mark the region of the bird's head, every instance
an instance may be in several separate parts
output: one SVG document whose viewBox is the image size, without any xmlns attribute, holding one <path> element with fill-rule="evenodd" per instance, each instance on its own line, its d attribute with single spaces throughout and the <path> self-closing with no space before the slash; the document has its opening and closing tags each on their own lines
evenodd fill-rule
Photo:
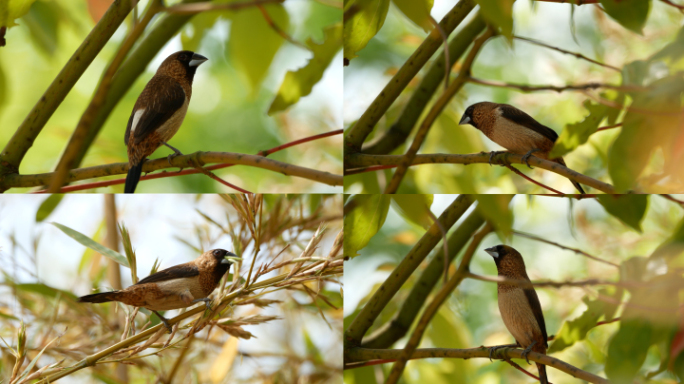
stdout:
<svg viewBox="0 0 684 384">
<path fill-rule="evenodd" d="M 239 257 L 233 253 L 223 249 L 215 249 L 210 251 L 209 250 L 210 255 L 214 258 L 221 264 L 227 264 L 229 265 L 237 262 L 243 259 Z"/>
<path fill-rule="evenodd" d="M 493 257 L 500 275 L 512 276 L 521 275 L 526 276 L 524 260 L 519 252 L 510 246 L 501 244 L 484 250 Z"/>
<path fill-rule="evenodd" d="M 494 110 L 499 104 L 488 102 L 480 102 L 471 105 L 467 108 L 458 124 L 460 125 L 469 124 L 478 129 L 481 129 L 484 121 L 489 118 L 492 119 Z"/>
<path fill-rule="evenodd" d="M 158 70 L 157 73 L 162 73 L 174 77 L 186 77 L 192 80 L 198 66 L 208 60 L 207 58 L 197 53 L 190 51 L 180 51 L 170 55 L 163 61 Z"/>
</svg>

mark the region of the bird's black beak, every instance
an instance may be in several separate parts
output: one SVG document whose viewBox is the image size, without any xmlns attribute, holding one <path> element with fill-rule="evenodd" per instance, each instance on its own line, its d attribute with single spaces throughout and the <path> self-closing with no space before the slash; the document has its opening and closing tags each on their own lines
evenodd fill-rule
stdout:
<svg viewBox="0 0 684 384">
<path fill-rule="evenodd" d="M 461 119 L 459 123 L 459 125 L 470 124 L 472 120 L 471 120 L 470 116 L 466 113 L 465 112 Z"/>
<path fill-rule="evenodd" d="M 242 260 L 243 259 L 234 254 L 230 252 L 228 252 L 221 261 L 221 264 L 232 264 Z"/>
<path fill-rule="evenodd" d="M 207 58 L 201 55 L 200 54 L 194 53 L 188 65 L 191 67 L 196 67 L 208 60 Z"/>
<path fill-rule="evenodd" d="M 492 257 L 497 258 L 500 256 L 498 251 L 497 251 L 496 247 L 493 247 L 485 249 L 486 252 L 492 256 Z"/>
</svg>

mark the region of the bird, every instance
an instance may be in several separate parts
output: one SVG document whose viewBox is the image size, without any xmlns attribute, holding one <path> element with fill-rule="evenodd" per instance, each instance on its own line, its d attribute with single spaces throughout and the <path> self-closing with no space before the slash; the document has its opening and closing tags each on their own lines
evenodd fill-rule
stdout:
<svg viewBox="0 0 684 384">
<path fill-rule="evenodd" d="M 242 259 L 225 249 L 214 249 L 204 253 L 192 261 L 159 271 L 122 290 L 92 294 L 80 297 L 78 302 L 97 303 L 116 301 L 137 307 L 143 307 L 155 313 L 171 333 L 171 326 L 166 319 L 156 311 L 177 309 L 188 307 L 197 302 L 204 302 L 208 308 L 211 301 L 208 297 L 218 285 L 221 279 L 230 270 L 230 265 Z"/>
<path fill-rule="evenodd" d="M 164 60 L 153 77 L 149 81 L 138 98 L 134 106 L 128 122 L 125 134 L 125 141 L 129 162 L 129 168 L 125 182 L 124 193 L 130 193 L 134 192 L 141 176 L 143 163 L 159 146 L 165 145 L 175 152 L 168 157 L 170 163 L 171 157 L 183 154 L 178 150 L 167 143 L 178 130 L 183 121 L 187 111 L 192 92 L 192 83 L 197 67 L 209 59 L 199 54 L 187 50 L 173 53 Z"/>
<path fill-rule="evenodd" d="M 515 285 L 499 282 L 497 285 L 499 310 L 506 327 L 515 339 L 518 346 L 525 348 L 523 356 L 529 364 L 527 356 L 531 350 L 545 355 L 548 347 L 548 338 L 543 314 L 539 300 L 533 287 L 525 288 Z M 499 276 L 511 279 L 529 281 L 526 271 L 524 261 L 520 253 L 512 247 L 504 245 L 498 245 L 484 250 L 494 258 Z M 541 384 L 548 384 L 545 365 L 536 363 Z M 493 351 L 501 347 L 493 347 L 490 351 L 490 358 Z"/>
<path fill-rule="evenodd" d="M 553 147 L 558 135 L 554 130 L 540 123 L 523 111 L 511 105 L 488 102 L 480 102 L 469 106 L 464 113 L 458 125 L 469 124 L 481 131 L 490 139 L 513 153 L 523 155 L 523 161 L 531 168 L 528 162 L 530 157 L 534 152 L 537 157 L 555 162 L 561 165 L 566 166 L 562 157 L 550 159 L 549 154 Z M 570 181 L 581 194 L 586 194 L 581 185 L 574 181 Z M 495 152 L 490 155 L 490 164 L 491 159 Z"/>
</svg>

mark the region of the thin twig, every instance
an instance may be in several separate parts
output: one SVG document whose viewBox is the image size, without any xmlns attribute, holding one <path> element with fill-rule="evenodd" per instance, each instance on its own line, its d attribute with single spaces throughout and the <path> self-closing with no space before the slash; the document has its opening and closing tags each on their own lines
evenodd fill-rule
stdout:
<svg viewBox="0 0 684 384">
<path fill-rule="evenodd" d="M 560 244 L 555 242 L 550 241 L 534 235 L 514 230 L 512 232 L 513 234 L 549 244 L 557 247 L 563 249 L 571 251 L 584 256 L 595 261 L 607 264 L 617 268 L 621 266 L 617 264 L 606 260 L 601 259 L 579 249 L 566 246 Z"/>
<path fill-rule="evenodd" d="M 553 188 L 535 180 L 522 173 L 522 172 L 508 164 L 504 164 L 507 168 L 529 181 L 541 187 L 549 190 L 557 194 L 562 195 L 563 195 L 563 193 L 557 190 L 553 189 Z"/>
<path fill-rule="evenodd" d="M 597 89 L 601 88 L 606 89 L 610 89 L 625 92 L 632 92 L 645 91 L 646 87 L 616 85 L 592 82 L 592 83 L 558 86 L 546 85 L 536 86 L 503 82 L 490 80 L 485 80 L 472 77 L 467 77 L 468 82 L 486 86 L 518 89 L 523 92 L 546 91 L 553 91 L 557 92 L 570 91 L 583 91 Z"/>
<path fill-rule="evenodd" d="M 617 71 L 617 72 L 621 72 L 621 69 L 589 58 L 579 53 L 569 51 L 553 46 L 547 44 L 540 41 L 520 36 L 512 36 L 515 38 L 521 40 L 526 41 L 530 43 L 548 48 L 554 50 L 558 51 L 562 53 L 574 56 L 579 59 L 585 60 L 594 64 Z"/>
</svg>

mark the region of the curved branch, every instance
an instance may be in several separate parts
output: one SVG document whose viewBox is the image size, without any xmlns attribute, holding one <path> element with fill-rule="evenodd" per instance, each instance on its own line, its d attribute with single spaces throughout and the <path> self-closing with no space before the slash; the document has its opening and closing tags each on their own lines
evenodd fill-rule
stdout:
<svg viewBox="0 0 684 384">
<path fill-rule="evenodd" d="M 319 182 L 333 186 L 343 186 L 343 176 L 290 164 L 260 156 L 237 153 L 221 152 L 200 152 L 176 157 L 171 159 L 171 165 L 166 157 L 145 162 L 142 172 L 150 172 L 162 169 L 173 168 L 186 168 L 193 167 L 195 161 L 201 165 L 209 163 L 218 163 L 250 166 L 273 171 L 289 176 L 299 177 Z M 128 170 L 128 163 L 114 163 L 105 165 L 77 169 L 70 171 L 66 180 L 70 182 L 111 175 L 126 174 Z M 30 187 L 43 186 L 48 184 L 54 173 L 45 173 L 30 175 L 9 174 L 5 177 L 3 187 L 7 188 L 16 187 Z"/>
<path fill-rule="evenodd" d="M 614 187 L 611 185 L 582 174 L 563 166 L 557 163 L 531 156 L 529 159 L 529 164 L 555 173 L 577 182 L 609 194 L 613 194 L 617 193 Z M 417 155 L 411 165 L 412 166 L 423 164 L 473 164 L 478 163 L 489 164 L 489 153 L 481 153 L 477 154 L 427 154 Z M 402 161 L 403 155 L 370 155 L 358 154 L 347 154 L 345 161 L 345 166 L 349 169 L 373 166 L 397 166 Z M 522 155 L 513 154 L 506 152 L 501 152 L 493 156 L 492 160 L 492 164 L 498 164 L 502 165 L 507 163 L 524 164 L 522 160 Z"/>
<path fill-rule="evenodd" d="M 24 157 L 47 122 L 66 96 L 100 51 L 118 28 L 130 11 L 133 1 L 115 1 L 74 53 L 19 127 L 0 154 L 0 175 L 17 172 L 20 164 Z"/>
<path fill-rule="evenodd" d="M 433 348 L 418 349 L 410 356 L 410 360 L 430 358 L 458 358 L 462 359 L 479 358 L 489 358 L 489 348 L 485 347 L 465 349 Z M 529 360 L 547 365 L 570 375 L 574 377 L 591 383 L 600 384 L 611 384 L 608 380 L 586 371 L 582 370 L 563 361 L 553 357 L 535 352 L 530 352 L 528 356 Z M 355 348 L 345 352 L 345 369 L 348 369 L 346 365 L 353 362 L 359 362 L 373 360 L 397 360 L 401 355 L 404 350 L 398 349 L 375 349 Z M 498 350 L 496 356 L 492 357 L 497 359 L 512 358 L 523 359 L 522 354 L 523 350 L 515 348 L 506 348 Z"/>
<path fill-rule="evenodd" d="M 458 76 L 436 101 L 422 122 L 408 150 L 402 158 L 397 168 L 387 186 L 384 193 L 388 194 L 392 194 L 396 193 L 410 165 L 413 161 L 425 138 L 430 129 L 443 110 L 453 97 L 463 86 L 469 77 L 472 66 L 477 55 L 485 42 L 495 35 L 494 30 L 490 27 L 473 42 L 473 45 L 468 55 L 463 62 Z"/>
<path fill-rule="evenodd" d="M 359 152 L 362 144 L 374 128 L 376 124 L 399 95 L 440 46 L 442 42 L 442 36 L 435 27 L 422 43 L 407 60 L 374 100 L 354 125 L 349 128 L 344 140 L 345 152 L 352 153 Z M 439 23 L 443 31 L 448 35 L 456 28 L 475 6 L 475 2 L 471 0 L 461 0 L 449 11 Z"/>
</svg>

